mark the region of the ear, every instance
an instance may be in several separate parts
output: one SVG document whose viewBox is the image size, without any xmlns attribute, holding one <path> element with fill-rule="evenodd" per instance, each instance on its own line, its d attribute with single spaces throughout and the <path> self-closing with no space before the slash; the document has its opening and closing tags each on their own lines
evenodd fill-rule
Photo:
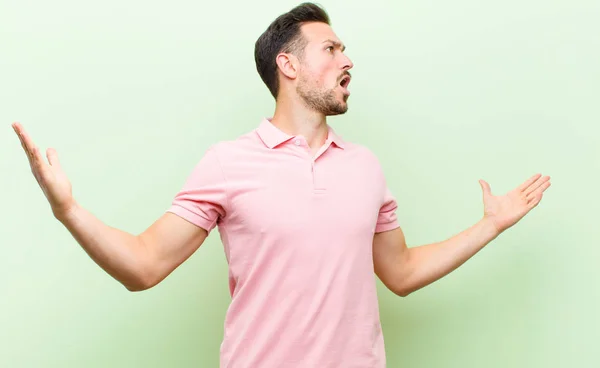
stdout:
<svg viewBox="0 0 600 368">
<path fill-rule="evenodd" d="M 276 63 L 280 71 L 287 77 L 291 79 L 295 79 L 297 77 L 299 64 L 298 59 L 294 55 L 287 53 L 279 53 L 276 58 Z"/>
</svg>

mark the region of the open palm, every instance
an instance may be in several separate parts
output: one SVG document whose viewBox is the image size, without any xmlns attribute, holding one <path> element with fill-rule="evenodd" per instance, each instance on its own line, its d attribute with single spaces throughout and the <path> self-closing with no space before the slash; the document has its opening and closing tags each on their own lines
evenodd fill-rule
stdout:
<svg viewBox="0 0 600 368">
<path fill-rule="evenodd" d="M 543 176 L 540 174 L 536 174 L 514 189 L 503 195 L 497 196 L 492 194 L 489 184 L 482 180 L 479 181 L 483 191 L 484 211 L 484 217 L 489 218 L 500 233 L 516 223 L 541 202 L 544 191 L 550 186 L 550 180 L 549 176 Z"/>
<path fill-rule="evenodd" d="M 12 126 L 20 140 L 23 148 L 28 158 L 32 173 L 41 188 L 49 203 L 55 215 L 67 212 L 73 203 L 71 183 L 60 165 L 56 151 L 51 148 L 47 150 L 46 155 L 48 161 L 47 163 L 39 150 L 21 124 L 15 122 Z"/>
</svg>

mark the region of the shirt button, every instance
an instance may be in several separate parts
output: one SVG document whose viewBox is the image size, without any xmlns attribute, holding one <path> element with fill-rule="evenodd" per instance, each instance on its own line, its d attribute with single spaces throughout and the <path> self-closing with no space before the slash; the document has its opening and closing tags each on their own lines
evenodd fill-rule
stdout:
<svg viewBox="0 0 600 368">
<path fill-rule="evenodd" d="M 297 138 L 294 142 L 295 145 L 298 146 L 301 144 L 300 140 L 298 139 Z"/>
</svg>

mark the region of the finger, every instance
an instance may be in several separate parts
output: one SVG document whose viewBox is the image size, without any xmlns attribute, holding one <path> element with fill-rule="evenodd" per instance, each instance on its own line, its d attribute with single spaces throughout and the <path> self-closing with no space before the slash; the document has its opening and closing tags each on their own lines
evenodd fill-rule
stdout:
<svg viewBox="0 0 600 368">
<path fill-rule="evenodd" d="M 31 166 L 33 165 L 31 152 L 29 150 L 22 134 L 22 128 L 15 124 L 13 124 L 13 128 L 15 131 L 23 149 L 26 155 Z"/>
<path fill-rule="evenodd" d="M 17 134 L 26 153 L 30 159 L 33 159 L 33 149 L 34 145 L 31 139 L 28 135 L 24 129 L 19 123 L 12 124 L 14 129 Z"/>
<path fill-rule="evenodd" d="M 26 149 L 31 158 L 33 163 L 39 165 L 45 164 L 42 155 L 30 136 L 21 126 L 19 129 L 21 139 L 24 143 Z"/>
<path fill-rule="evenodd" d="M 547 181 L 544 183 L 533 192 L 529 194 L 526 198 L 527 198 L 528 203 L 536 199 L 541 199 L 543 192 L 551 186 L 551 182 Z"/>
<path fill-rule="evenodd" d="M 550 178 L 549 176 L 546 176 L 542 177 L 537 180 L 527 188 L 525 189 L 523 193 L 526 197 L 528 196 L 546 183 L 549 182 Z"/>
<path fill-rule="evenodd" d="M 34 176 L 40 185 L 44 187 L 51 176 L 50 166 L 44 161 L 42 154 L 37 147 L 34 147 L 32 151 L 32 165 L 31 170 Z"/>
<path fill-rule="evenodd" d="M 480 185 L 482 189 L 484 197 L 492 195 L 490 186 L 486 181 L 482 180 L 479 180 Z"/>
<path fill-rule="evenodd" d="M 46 154 L 49 164 L 54 167 L 59 168 L 61 167 L 58 157 L 58 154 L 54 148 L 48 148 Z"/>
<path fill-rule="evenodd" d="M 20 124 L 16 123 L 14 127 L 21 141 L 22 146 L 27 154 L 32 171 L 38 180 L 40 179 L 40 175 L 43 176 L 44 165 L 45 163 L 42 155 L 39 151 L 38 147 L 34 144 L 32 140 L 27 133 Z"/>
<path fill-rule="evenodd" d="M 528 179 L 517 188 L 519 192 L 522 192 L 542 176 L 539 173 L 534 175 Z"/>
<path fill-rule="evenodd" d="M 536 196 L 532 196 L 529 200 L 526 206 L 527 206 L 528 210 L 530 210 L 537 206 L 541 201 L 543 197 L 543 194 L 540 193 L 540 194 Z"/>
<path fill-rule="evenodd" d="M 33 167 L 34 169 L 39 171 L 43 169 L 43 165 L 45 164 L 43 157 L 38 148 L 39 147 L 33 146 L 31 150 Z"/>
</svg>

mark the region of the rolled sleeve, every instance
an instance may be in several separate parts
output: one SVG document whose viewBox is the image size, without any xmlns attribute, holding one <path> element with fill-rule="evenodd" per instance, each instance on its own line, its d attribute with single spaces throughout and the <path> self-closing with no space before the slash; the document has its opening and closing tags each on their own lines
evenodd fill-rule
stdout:
<svg viewBox="0 0 600 368">
<path fill-rule="evenodd" d="M 209 232 L 215 227 L 220 219 L 224 217 L 226 213 L 225 209 L 227 200 L 225 179 L 221 168 L 215 148 L 211 147 L 200 160 L 186 180 L 183 186 L 175 196 L 171 204 L 167 211 L 175 214 Z"/>
<path fill-rule="evenodd" d="M 396 212 L 397 208 L 397 202 L 395 198 L 392 194 L 388 187 L 386 188 L 382 206 L 380 208 L 379 212 L 376 226 L 375 231 L 376 233 L 381 232 L 392 230 L 400 226 L 398 221 Z"/>
</svg>

